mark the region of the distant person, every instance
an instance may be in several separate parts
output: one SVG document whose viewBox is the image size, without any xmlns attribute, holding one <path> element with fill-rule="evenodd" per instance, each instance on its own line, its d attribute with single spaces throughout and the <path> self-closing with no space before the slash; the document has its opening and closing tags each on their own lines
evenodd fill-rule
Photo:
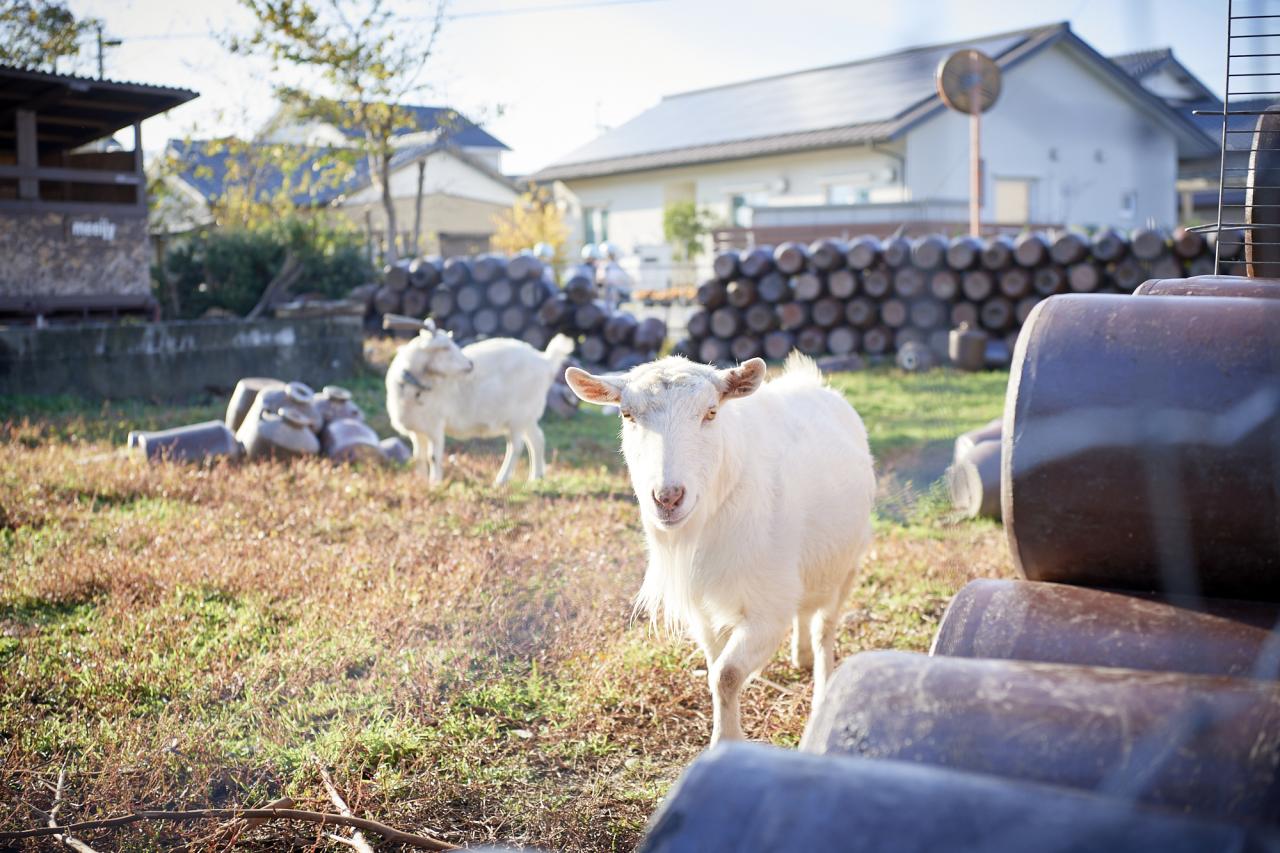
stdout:
<svg viewBox="0 0 1280 853">
<path fill-rule="evenodd" d="M 600 245 L 603 262 L 597 268 L 597 281 L 603 293 L 603 298 L 610 312 L 615 311 L 621 303 L 630 300 L 632 285 L 631 278 L 618 262 L 621 252 L 615 244 L 606 242 Z"/>
</svg>

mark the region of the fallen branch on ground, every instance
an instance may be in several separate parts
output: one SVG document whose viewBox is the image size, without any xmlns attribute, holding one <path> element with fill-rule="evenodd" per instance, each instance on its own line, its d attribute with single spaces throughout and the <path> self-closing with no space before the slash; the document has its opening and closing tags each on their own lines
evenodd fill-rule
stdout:
<svg viewBox="0 0 1280 853">
<path fill-rule="evenodd" d="M 242 834 L 264 823 L 266 819 L 259 819 L 233 821 L 226 826 L 219 837 L 220 843 L 227 844 L 238 838 Z M 286 796 L 267 803 L 263 808 L 268 809 L 291 809 L 295 804 L 293 799 Z"/>
<path fill-rule="evenodd" d="M 40 827 L 24 830 L 0 832 L 0 842 L 98 829 L 110 829 L 144 821 L 228 820 L 233 819 L 297 820 L 325 825 L 346 826 L 360 829 L 380 836 L 389 841 L 429 850 L 446 850 L 459 849 L 457 845 L 433 837 L 410 834 L 372 820 L 335 814 L 293 809 L 242 809 L 221 808 L 188 810 L 144 810 L 116 817 L 78 822 L 57 827 Z"/>
<path fill-rule="evenodd" d="M 318 765 L 319 772 L 323 784 L 329 797 L 342 816 L 347 817 L 353 816 L 352 812 L 340 795 L 323 765 Z M 374 853 L 374 852 L 358 829 L 353 829 L 351 838 L 345 838 L 334 833 L 327 834 L 330 838 L 350 846 L 361 853 Z"/>
<path fill-rule="evenodd" d="M 62 804 L 65 779 L 65 766 L 59 772 L 56 785 L 53 804 L 48 815 L 48 827 L 53 830 L 53 838 L 62 845 L 79 853 L 97 853 L 91 847 L 66 833 L 64 827 L 59 827 L 56 820 L 57 813 Z"/>
</svg>

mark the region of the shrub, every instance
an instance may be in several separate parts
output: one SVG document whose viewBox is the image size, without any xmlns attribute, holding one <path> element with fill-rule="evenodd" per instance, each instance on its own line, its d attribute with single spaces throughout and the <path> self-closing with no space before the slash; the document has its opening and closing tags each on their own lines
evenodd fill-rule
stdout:
<svg viewBox="0 0 1280 853">
<path fill-rule="evenodd" d="M 153 289 L 169 315 L 188 318 L 200 316 L 213 307 L 241 315 L 247 314 L 259 300 L 264 290 L 283 265 L 287 253 L 292 250 L 304 269 L 294 293 L 318 294 L 326 298 L 339 298 L 374 276 L 360 232 L 320 222 L 293 218 L 261 228 L 212 229 L 169 249 L 164 256 L 164 269 L 153 270 Z"/>
</svg>

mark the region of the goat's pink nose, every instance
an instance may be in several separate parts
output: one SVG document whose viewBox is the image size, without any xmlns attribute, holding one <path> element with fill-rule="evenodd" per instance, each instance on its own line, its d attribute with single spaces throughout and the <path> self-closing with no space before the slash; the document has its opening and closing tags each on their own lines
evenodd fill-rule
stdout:
<svg viewBox="0 0 1280 853">
<path fill-rule="evenodd" d="M 678 507 L 682 501 L 685 494 L 685 488 L 682 486 L 666 486 L 653 492 L 653 499 L 662 508 L 668 510 L 672 510 Z"/>
</svg>

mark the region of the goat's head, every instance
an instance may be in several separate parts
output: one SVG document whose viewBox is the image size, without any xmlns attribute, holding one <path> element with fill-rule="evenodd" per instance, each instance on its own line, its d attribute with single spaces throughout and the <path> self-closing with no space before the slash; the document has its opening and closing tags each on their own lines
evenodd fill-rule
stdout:
<svg viewBox="0 0 1280 853">
<path fill-rule="evenodd" d="M 722 455 L 723 435 L 716 418 L 721 405 L 755 392 L 763 382 L 766 364 L 756 357 L 735 368 L 720 370 L 678 357 L 669 357 L 637 367 L 623 375 L 595 376 L 572 366 L 565 373 L 570 388 L 581 398 L 591 403 L 619 405 L 622 421 L 622 448 L 643 515 L 661 529 L 674 529 L 685 522 L 705 498 L 716 475 Z"/>
<path fill-rule="evenodd" d="M 419 335 L 404 345 L 400 351 L 406 355 L 407 361 L 406 368 L 413 375 L 423 377 L 430 375 L 441 376 L 457 376 L 471 372 L 475 367 L 453 340 L 451 333 L 438 329 L 432 326 L 423 328 Z"/>
</svg>

